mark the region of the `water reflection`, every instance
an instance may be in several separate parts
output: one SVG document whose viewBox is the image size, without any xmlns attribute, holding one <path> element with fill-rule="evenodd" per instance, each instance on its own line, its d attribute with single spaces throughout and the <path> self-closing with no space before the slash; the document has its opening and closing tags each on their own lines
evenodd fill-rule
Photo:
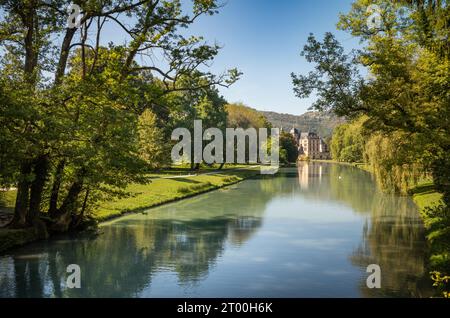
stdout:
<svg viewBox="0 0 450 318">
<path fill-rule="evenodd" d="M 374 296 L 379 297 L 392 296 L 419 297 L 430 296 L 430 290 L 426 287 L 432 285 L 429 281 L 424 262 L 426 258 L 423 226 L 416 213 L 411 212 L 416 210 L 413 204 L 408 198 L 397 198 L 391 195 L 381 195 L 377 193 L 374 197 L 370 220 L 364 228 L 362 242 L 351 258 L 353 264 L 364 266 L 373 263 L 379 264 L 382 270 L 383 289 L 368 290 L 362 283 L 361 291 L 366 296 Z"/>
<path fill-rule="evenodd" d="M 262 224 L 262 216 L 268 196 L 264 194 L 264 189 L 259 189 L 256 195 L 234 189 L 223 190 L 218 201 L 208 202 L 209 196 L 199 197 L 189 201 L 177 203 L 158 209 L 149 217 L 144 215 L 127 217 L 103 227 L 101 236 L 95 237 L 74 238 L 64 237 L 48 243 L 38 243 L 15 252 L 9 257 L 1 257 L 0 297 L 135 297 L 152 282 L 152 275 L 157 272 L 172 271 L 176 273 L 180 284 L 190 284 L 200 281 L 208 272 L 222 252 L 226 241 L 237 246 L 243 245 Z M 90 283 L 78 290 L 65 288 L 66 266 L 73 263 L 78 264 L 83 271 L 83 280 Z M 232 213 L 221 204 L 221 201 L 238 203 L 242 212 Z M 207 214 L 203 213 L 205 209 L 205 200 L 209 208 Z M 183 212 L 187 206 L 189 209 L 188 213 Z"/>
<path fill-rule="evenodd" d="M 151 210 L 147 215 L 132 215 L 102 226 L 102 235 L 95 237 L 61 237 L 55 240 L 30 245 L 0 258 L 0 297 L 95 297 L 212 296 L 258 297 L 271 296 L 289 297 L 424 296 L 428 293 L 424 279 L 424 244 L 422 227 L 415 208 L 409 199 L 385 194 L 377 190 L 370 175 L 356 168 L 323 163 L 304 163 L 295 169 L 284 169 L 278 177 L 250 180 L 229 188 Z M 382 290 L 368 290 L 365 286 L 366 266 L 372 263 L 380 264 L 382 271 Z M 69 289 L 65 288 L 66 266 L 74 263 L 80 265 L 82 272 L 82 289 Z"/>
<path fill-rule="evenodd" d="M 320 183 L 322 178 L 316 176 L 326 173 L 331 176 L 324 180 L 328 180 L 331 199 L 350 205 L 355 212 L 367 215 L 362 232 L 361 243 L 350 257 L 352 263 L 365 269 L 369 264 L 378 264 L 382 268 L 382 289 L 368 289 L 363 278 L 360 283 L 361 294 L 366 297 L 421 297 L 430 296 L 430 283 L 427 272 L 425 272 L 426 246 L 424 239 L 424 228 L 415 206 L 410 198 L 384 193 L 373 186 L 374 182 L 371 175 L 354 167 L 347 167 L 340 165 L 330 165 L 324 166 L 317 163 L 304 163 L 299 166 L 299 182 L 302 189 L 307 189 L 311 179 Z M 359 176 L 356 183 L 354 175 L 356 171 Z"/>
</svg>

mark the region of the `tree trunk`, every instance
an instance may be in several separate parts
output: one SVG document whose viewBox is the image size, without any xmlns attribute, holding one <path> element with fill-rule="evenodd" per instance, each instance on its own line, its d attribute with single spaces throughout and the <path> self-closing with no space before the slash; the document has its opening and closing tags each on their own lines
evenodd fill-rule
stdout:
<svg viewBox="0 0 450 318">
<path fill-rule="evenodd" d="M 78 197 L 82 190 L 83 186 L 83 177 L 79 177 L 78 180 L 73 183 L 70 188 L 66 197 L 63 202 L 61 206 L 57 211 L 52 223 L 50 226 L 50 230 L 56 232 L 67 232 L 72 222 L 72 215 L 76 210 L 76 206 Z"/>
<path fill-rule="evenodd" d="M 56 216 L 58 202 L 59 192 L 61 184 L 64 169 L 65 165 L 65 160 L 61 160 L 58 164 L 56 170 L 54 179 L 51 191 L 51 193 L 49 205 L 49 210 L 48 212 L 51 218 Z"/>
<path fill-rule="evenodd" d="M 77 215 L 73 223 L 72 227 L 75 228 L 79 227 L 79 226 L 83 220 L 86 208 L 87 208 L 87 204 L 90 192 L 89 186 L 86 190 L 85 196 L 83 202 L 80 213 Z"/>
<path fill-rule="evenodd" d="M 45 184 L 47 178 L 49 162 L 48 156 L 45 155 L 38 158 L 35 163 L 33 171 L 35 176 L 33 181 L 31 184 L 30 200 L 28 213 L 27 218 L 27 225 L 35 225 L 39 218 L 41 202 L 42 202 L 42 197 Z"/>
<path fill-rule="evenodd" d="M 25 50 L 25 55 L 24 70 L 26 77 L 27 82 L 34 86 L 37 79 L 37 75 L 35 69 L 37 65 L 38 53 L 35 46 L 35 37 L 36 39 L 35 30 L 36 8 L 36 2 L 33 0 L 28 3 L 29 6 L 21 13 L 24 23 L 26 27 L 26 35 L 24 40 Z"/>
<path fill-rule="evenodd" d="M 69 56 L 71 43 L 74 35 L 77 30 L 76 28 L 66 28 L 66 33 L 63 40 L 61 48 L 61 51 L 55 76 L 55 85 L 59 85 L 61 82 L 64 75 L 67 64 L 68 58 Z"/>
<path fill-rule="evenodd" d="M 24 40 L 25 55 L 24 64 L 25 81 L 32 86 L 35 87 L 36 78 L 35 67 L 36 69 L 38 53 L 34 45 L 35 33 L 36 2 L 34 0 L 27 3 L 27 6 L 17 11 L 17 13 L 21 18 L 26 29 L 26 34 Z M 27 216 L 30 199 L 30 182 L 29 180 L 32 169 L 32 163 L 29 161 L 25 161 L 21 163 L 20 171 L 14 215 L 13 219 L 9 226 L 12 228 L 21 228 L 26 227 Z M 28 131 L 31 129 L 29 125 L 26 129 Z"/>
<path fill-rule="evenodd" d="M 29 180 L 32 167 L 30 163 L 22 163 L 21 169 L 17 189 L 17 193 L 15 206 L 14 215 L 13 219 L 8 227 L 15 228 L 21 228 L 26 227 L 26 221 L 28 209 L 29 202 L 30 186 L 30 182 Z"/>
</svg>

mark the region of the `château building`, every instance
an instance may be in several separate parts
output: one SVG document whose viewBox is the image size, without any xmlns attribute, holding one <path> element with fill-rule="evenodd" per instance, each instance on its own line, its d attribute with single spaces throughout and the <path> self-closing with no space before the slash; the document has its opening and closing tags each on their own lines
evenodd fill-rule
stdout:
<svg viewBox="0 0 450 318">
<path fill-rule="evenodd" d="M 290 132 L 294 139 L 298 148 L 298 152 L 300 157 L 307 157 L 310 159 L 331 159 L 330 153 L 327 145 L 324 141 L 317 133 L 311 132 L 300 133 L 296 128 L 292 128 Z"/>
</svg>

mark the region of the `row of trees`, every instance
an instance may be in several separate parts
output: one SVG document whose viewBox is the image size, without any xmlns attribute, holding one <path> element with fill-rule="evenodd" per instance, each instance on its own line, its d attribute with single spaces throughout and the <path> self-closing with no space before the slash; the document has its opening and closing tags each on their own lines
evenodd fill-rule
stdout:
<svg viewBox="0 0 450 318">
<path fill-rule="evenodd" d="M 420 180 L 429 177 L 430 173 L 424 166 L 415 160 L 415 156 L 422 151 L 420 144 L 410 142 L 408 135 L 400 131 L 392 132 L 388 134 L 379 131 L 373 130 L 367 127 L 368 117 L 364 115 L 345 124 L 340 125 L 335 129 L 331 143 L 331 148 L 332 156 L 336 161 L 356 163 L 356 162 L 368 164 L 375 175 L 378 182 L 384 190 L 406 194 L 408 190 Z"/>
<path fill-rule="evenodd" d="M 230 86 L 240 75 L 235 68 L 217 76 L 208 71 L 208 63 L 218 54 L 219 46 L 206 44 L 200 37 L 186 37 L 184 31 L 201 16 L 215 14 L 219 7 L 215 0 L 193 0 L 186 14 L 179 0 L 119 0 L 115 1 L 81 0 L 74 2 L 82 8 L 81 28 L 68 28 L 66 9 L 72 1 L 4 0 L 0 2 L 1 17 L 0 26 L 1 63 L 0 68 L 0 185 L 18 187 L 13 221 L 10 228 L 34 227 L 44 236 L 47 231 L 64 232 L 79 225 L 89 205 L 103 195 L 120 194 L 123 187 L 130 182 L 145 182 L 145 172 L 149 164 L 154 166 L 163 161 L 167 154 L 163 140 L 172 126 L 187 125 L 194 116 L 218 124 L 223 120 L 223 100 L 218 96 L 216 86 Z M 126 40 L 122 43 L 104 43 L 104 31 L 114 25 L 121 29 Z M 42 222 L 41 212 L 45 212 L 46 222 Z"/>
<path fill-rule="evenodd" d="M 382 183 L 397 190 L 403 190 L 420 175 L 431 174 L 437 190 L 443 194 L 443 205 L 430 212 L 430 217 L 437 221 L 433 239 L 444 243 L 433 250 L 443 272 L 450 272 L 448 246 L 450 239 L 450 120 L 450 8 L 447 1 L 433 0 L 422 1 L 408 0 L 397 1 L 375 0 L 355 0 L 349 13 L 341 15 L 338 28 L 349 32 L 360 39 L 362 48 L 349 54 L 345 53 L 343 48 L 331 33 L 327 33 L 321 42 L 311 34 L 302 52 L 308 62 L 314 63 L 315 69 L 307 75 L 292 75 L 295 93 L 302 98 L 316 92 L 318 99 L 313 108 L 320 110 L 332 110 L 338 115 L 348 117 L 352 122 L 337 129 L 332 144 L 332 152 L 338 160 L 358 161 L 364 160 L 370 164 Z M 367 8 L 376 8 L 376 19 L 380 23 L 372 23 L 374 11 Z"/>
<path fill-rule="evenodd" d="M 79 28 L 69 28 L 67 10 L 72 1 L 59 0 L 50 2 L 42 0 L 1 0 L 0 5 L 2 16 L 0 23 L 0 137 L 0 187 L 18 187 L 12 228 L 32 227 L 43 237 L 52 232 L 63 232 L 79 227 L 96 202 L 115 196 L 125 195 L 124 187 L 131 182 L 147 182 L 146 176 L 147 170 L 170 166 L 171 134 L 174 128 L 183 127 L 193 130 L 194 119 L 202 119 L 204 127 L 270 128 L 268 121 L 258 112 L 243 105 L 229 104 L 219 95 L 218 88 L 231 86 L 240 77 L 240 72 L 234 68 L 217 75 L 209 72 L 209 64 L 219 52 L 219 45 L 208 45 L 201 37 L 187 36 L 185 30 L 201 16 L 217 14 L 219 7 L 215 0 L 194 0 L 188 5 L 182 5 L 179 0 L 119 0 L 115 1 L 82 0 L 74 2 L 82 8 Z M 125 39 L 122 43 L 107 43 L 102 39 L 111 27 L 120 29 Z"/>
</svg>

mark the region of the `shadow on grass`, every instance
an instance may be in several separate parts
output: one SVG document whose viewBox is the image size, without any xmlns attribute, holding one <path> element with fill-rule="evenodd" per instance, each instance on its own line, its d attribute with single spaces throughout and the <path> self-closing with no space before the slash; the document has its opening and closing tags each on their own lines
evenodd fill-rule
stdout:
<svg viewBox="0 0 450 318">
<path fill-rule="evenodd" d="M 435 188 L 434 184 L 430 183 L 426 183 L 426 184 L 419 185 L 410 190 L 409 192 L 411 195 L 418 194 L 428 194 L 432 193 L 436 191 Z"/>
<path fill-rule="evenodd" d="M 195 180 L 182 177 L 176 177 L 178 178 L 174 178 L 170 179 L 173 180 L 181 182 L 190 183 L 192 183 L 196 184 L 201 182 L 196 180 Z"/>
</svg>

